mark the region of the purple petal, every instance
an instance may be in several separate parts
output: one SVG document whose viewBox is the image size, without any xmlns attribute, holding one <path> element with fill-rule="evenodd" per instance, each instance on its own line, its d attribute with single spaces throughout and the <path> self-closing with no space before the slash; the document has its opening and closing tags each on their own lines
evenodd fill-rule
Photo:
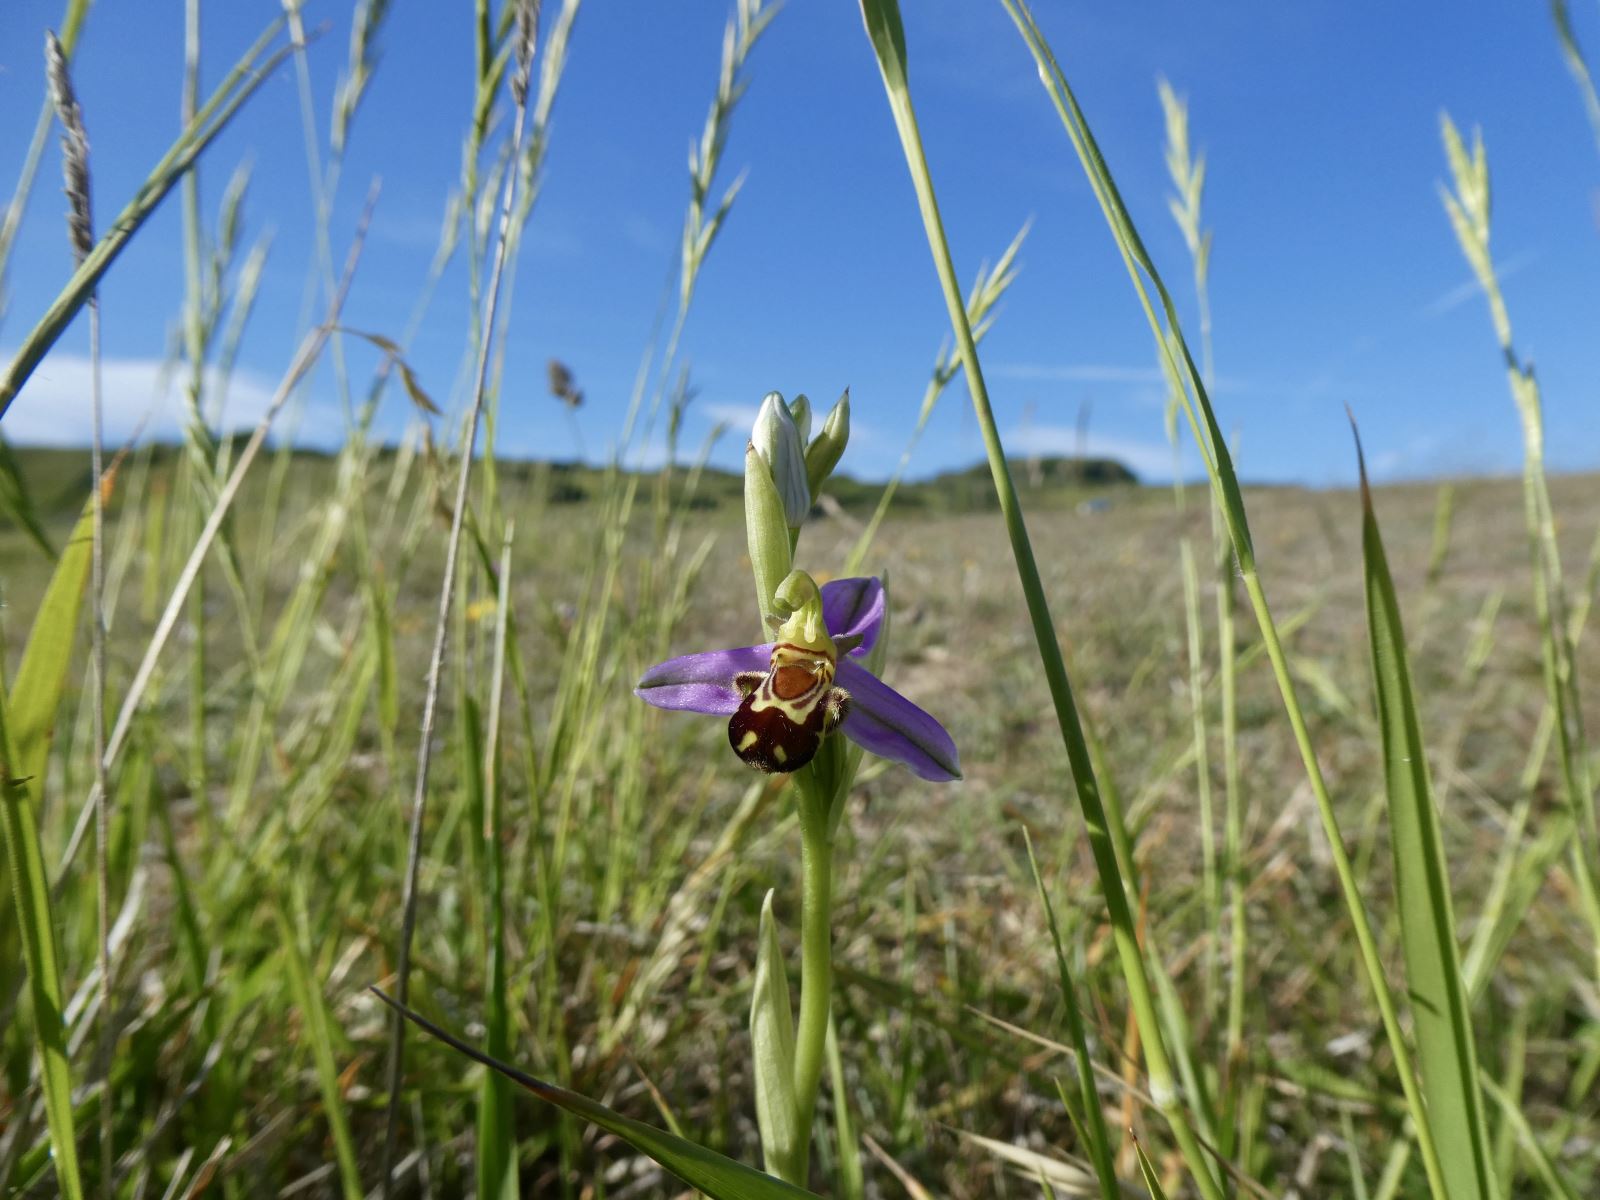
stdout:
<svg viewBox="0 0 1600 1200">
<path fill-rule="evenodd" d="M 885 603 L 883 587 L 879 578 L 851 578 L 828 582 L 820 588 L 826 626 L 831 636 L 837 638 L 853 635 L 861 636 L 860 649 L 851 653 L 863 654 L 870 651 L 877 638 L 884 616 Z"/>
<path fill-rule="evenodd" d="M 747 672 L 764 673 L 769 667 L 772 645 L 756 646 L 691 654 L 674 658 L 650 668 L 644 675 L 635 689 L 635 694 L 653 706 L 669 710 L 690 711 L 711 715 L 730 716 L 737 710 L 742 698 L 734 683 L 736 675 Z"/>
<path fill-rule="evenodd" d="M 941 782 L 961 778 L 958 752 L 949 734 L 933 717 L 846 657 L 838 663 L 836 681 L 849 695 L 850 701 L 841 732 L 866 750 L 904 764 L 923 779 Z"/>
</svg>

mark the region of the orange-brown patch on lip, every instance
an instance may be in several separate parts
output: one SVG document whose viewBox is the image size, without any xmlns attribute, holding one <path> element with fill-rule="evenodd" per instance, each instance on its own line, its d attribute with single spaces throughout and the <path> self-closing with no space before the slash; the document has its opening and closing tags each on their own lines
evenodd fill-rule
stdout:
<svg viewBox="0 0 1600 1200">
<path fill-rule="evenodd" d="M 772 680 L 774 693 L 778 699 L 785 701 L 795 701 L 816 687 L 817 677 L 813 672 L 805 667 L 794 665 L 787 665 L 778 668 L 773 674 Z"/>
</svg>

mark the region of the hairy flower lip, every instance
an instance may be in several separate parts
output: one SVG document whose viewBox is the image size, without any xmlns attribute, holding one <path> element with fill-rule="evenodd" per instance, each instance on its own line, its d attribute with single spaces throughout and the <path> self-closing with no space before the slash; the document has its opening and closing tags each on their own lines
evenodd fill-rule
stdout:
<svg viewBox="0 0 1600 1200">
<path fill-rule="evenodd" d="M 924 780 L 945 781 L 961 778 L 958 752 L 949 734 L 936 719 L 869 672 L 858 660 L 874 646 L 884 618 L 885 601 L 881 582 L 874 578 L 854 578 L 825 583 L 821 589 L 824 616 L 830 635 L 837 640 L 859 637 L 861 642 L 838 659 L 835 683 L 850 696 L 849 709 L 839 730 L 866 750 L 905 765 Z M 654 707 L 728 717 L 738 710 L 742 697 L 734 682 L 742 674 L 766 672 L 774 643 L 682 655 L 651 667 L 641 679 L 634 693 Z"/>
</svg>

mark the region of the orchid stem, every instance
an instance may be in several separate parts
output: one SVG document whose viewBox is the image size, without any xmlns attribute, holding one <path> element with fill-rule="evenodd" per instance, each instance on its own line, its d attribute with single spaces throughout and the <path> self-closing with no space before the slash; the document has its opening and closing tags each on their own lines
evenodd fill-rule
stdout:
<svg viewBox="0 0 1600 1200">
<path fill-rule="evenodd" d="M 796 1031 L 794 1070 L 802 1142 L 801 1163 L 808 1157 L 816 1101 L 825 1060 L 826 1037 L 831 1015 L 832 964 L 831 959 L 832 841 L 826 803 L 820 802 L 813 789 L 802 783 L 799 809 L 802 845 L 801 999 Z"/>
</svg>

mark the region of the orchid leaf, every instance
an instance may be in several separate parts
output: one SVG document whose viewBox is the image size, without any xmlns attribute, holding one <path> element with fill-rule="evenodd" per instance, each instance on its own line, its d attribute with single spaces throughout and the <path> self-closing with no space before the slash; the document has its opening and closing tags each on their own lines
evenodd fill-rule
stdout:
<svg viewBox="0 0 1600 1200">
<path fill-rule="evenodd" d="M 790 1179 L 803 1176 L 807 1140 L 799 1125 L 799 1111 L 794 1086 L 795 1031 L 789 991 L 773 908 L 773 891 L 769 890 L 761 908 L 757 959 L 749 1022 L 753 1056 L 752 1069 L 755 1079 L 758 1123 L 768 1169 Z"/>
</svg>

